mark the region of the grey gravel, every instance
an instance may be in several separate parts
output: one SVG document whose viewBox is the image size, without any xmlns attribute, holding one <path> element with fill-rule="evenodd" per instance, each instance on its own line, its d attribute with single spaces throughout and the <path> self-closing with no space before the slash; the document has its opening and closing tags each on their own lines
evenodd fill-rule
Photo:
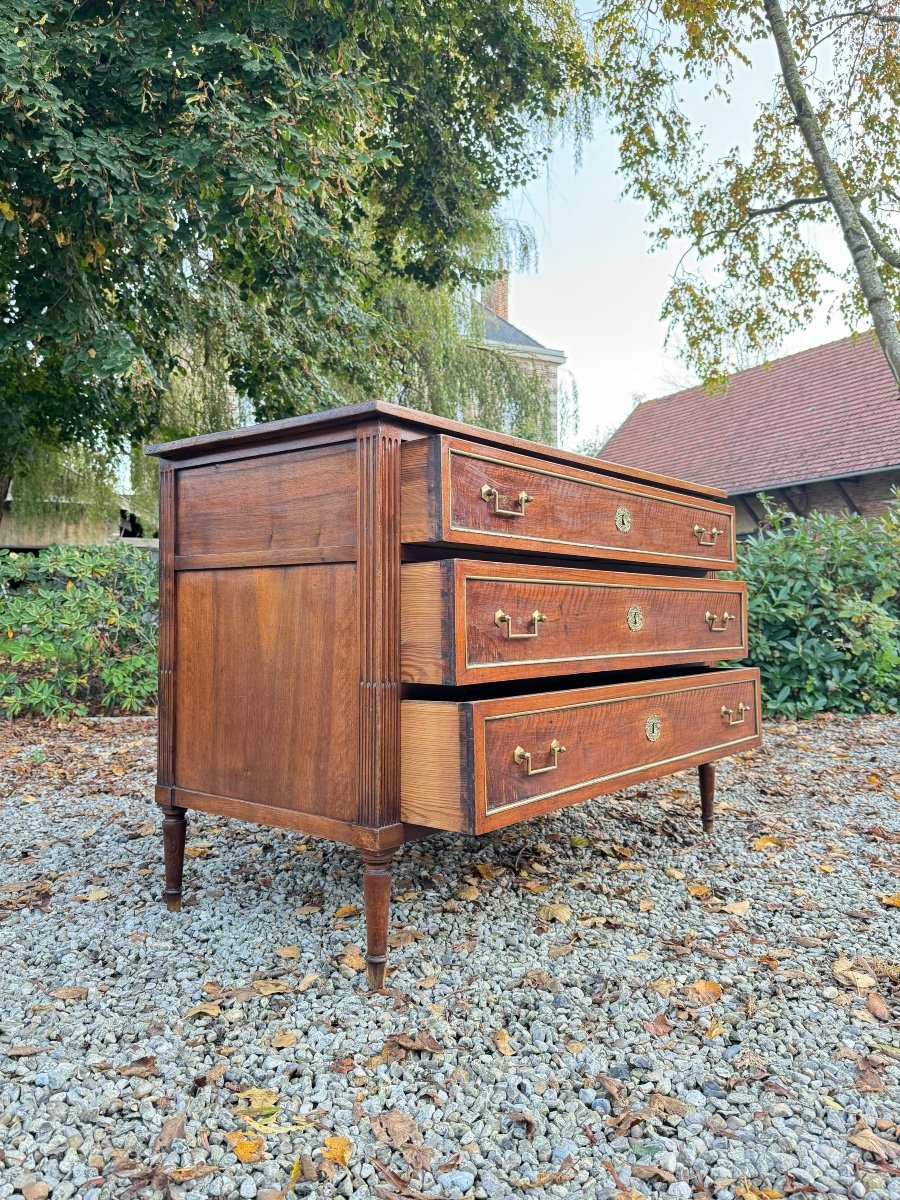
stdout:
<svg viewBox="0 0 900 1200">
<path fill-rule="evenodd" d="M 296 835 L 192 813 L 183 913 L 168 915 L 161 903 L 161 849 L 151 791 L 155 725 L 148 719 L 86 721 L 61 729 L 24 721 L 0 725 L 3 816 L 0 837 L 0 1193 L 98 1200 L 133 1192 L 182 1200 L 277 1200 L 297 1163 L 293 1195 L 361 1199 L 394 1193 L 469 1200 L 575 1196 L 611 1200 L 620 1185 L 635 1195 L 739 1197 L 749 1188 L 900 1200 L 897 1167 L 848 1142 L 859 1120 L 900 1153 L 900 1055 L 896 1054 L 900 912 L 880 899 L 898 890 L 900 718 L 860 718 L 771 725 L 762 750 L 719 764 L 717 832 L 702 837 L 693 773 L 650 784 L 477 840 L 444 834 L 406 848 L 395 866 L 391 972 L 386 995 L 369 996 L 356 957 L 365 935 L 359 905 L 359 859 L 348 849 Z M 259 1133 L 243 1118 L 247 1088 L 272 1089 L 277 1100 L 254 1118 L 277 1126 Z M 379 1139 L 379 1116 L 405 1114 L 411 1139 L 397 1148 Z M 426 1030 L 442 1052 L 404 1050 L 387 1039 Z M 689 984 L 716 982 L 723 992 L 705 1002 Z M 541 918 L 546 903 L 569 905 L 568 920 Z M 240 1161 L 255 1136 L 261 1136 L 261 1162 Z M 845 957 L 863 983 L 833 973 Z M 869 994 L 877 993 L 894 1015 L 881 1020 Z"/>
</svg>

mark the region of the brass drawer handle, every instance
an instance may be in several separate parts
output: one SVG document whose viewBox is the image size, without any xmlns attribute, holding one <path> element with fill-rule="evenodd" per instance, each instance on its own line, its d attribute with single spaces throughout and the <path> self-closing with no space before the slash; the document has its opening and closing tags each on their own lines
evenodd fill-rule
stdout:
<svg viewBox="0 0 900 1200">
<path fill-rule="evenodd" d="M 558 753 L 565 752 L 566 747 L 562 746 L 556 738 L 550 742 L 549 750 L 553 758 L 552 765 L 536 769 L 532 767 L 531 754 L 525 751 L 523 747 L 517 746 L 512 754 L 517 765 L 526 764 L 526 774 L 530 776 L 544 773 L 558 769 Z"/>
<path fill-rule="evenodd" d="M 692 531 L 700 546 L 715 546 L 718 537 L 722 535 L 725 531 L 715 527 L 707 528 L 698 524 L 695 524 Z"/>
<path fill-rule="evenodd" d="M 727 631 L 728 623 L 736 619 L 735 615 L 731 614 L 724 610 L 721 623 L 717 625 L 718 615 L 707 611 L 705 614 L 705 620 L 708 625 L 711 632 L 723 632 Z"/>
<path fill-rule="evenodd" d="M 499 628 L 506 626 L 508 640 L 512 640 L 533 638 L 539 635 L 539 623 L 546 622 L 547 617 L 536 609 L 531 615 L 532 632 L 512 633 L 512 617 L 498 609 L 494 616 L 494 623 Z"/>
<path fill-rule="evenodd" d="M 517 500 L 519 507 L 519 511 L 500 508 L 500 498 L 498 490 L 485 483 L 481 490 L 481 497 L 489 505 L 493 503 L 493 514 L 509 517 L 518 518 L 526 516 L 525 505 L 533 501 L 533 497 L 523 490 L 518 495 Z"/>
<path fill-rule="evenodd" d="M 735 719 L 735 710 L 726 706 L 722 706 L 721 711 L 722 718 L 729 726 L 733 726 L 741 724 L 745 721 L 746 713 L 750 711 L 750 706 L 741 702 L 738 706 L 737 711 L 740 715 Z"/>
</svg>

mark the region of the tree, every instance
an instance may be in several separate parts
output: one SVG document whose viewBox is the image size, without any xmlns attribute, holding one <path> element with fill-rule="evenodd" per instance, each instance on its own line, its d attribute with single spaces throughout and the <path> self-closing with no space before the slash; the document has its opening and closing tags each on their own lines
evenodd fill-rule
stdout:
<svg viewBox="0 0 900 1200">
<path fill-rule="evenodd" d="M 133 0 L 11 0 L 0 7 L 0 413 L 9 418 L 0 448 L 0 484 L 37 454 L 75 444 L 99 452 L 165 431 L 167 392 L 181 352 L 216 329 L 217 353 L 229 385 L 263 420 L 339 403 L 347 387 L 378 394 L 397 386 L 399 335 L 374 302 L 385 278 L 398 277 L 433 287 L 483 279 L 490 266 L 467 249 L 483 235 L 499 197 L 538 170 L 552 124 L 571 117 L 594 77 L 573 8 L 559 0 L 492 3 L 332 0 L 144 4 Z"/>
<path fill-rule="evenodd" d="M 674 0 L 666 5 L 602 0 L 596 14 L 597 57 L 602 69 L 602 103 L 618 138 L 625 192 L 645 202 L 657 246 L 686 246 L 664 305 L 664 315 L 683 332 L 685 357 L 707 381 L 720 381 L 727 373 L 731 348 L 759 359 L 813 315 L 823 301 L 839 308 L 851 324 L 872 323 L 895 380 L 900 386 L 900 340 L 896 320 L 900 295 L 900 242 L 896 219 L 900 204 L 896 112 L 900 97 L 900 5 L 894 0 L 856 3 L 828 0 L 782 4 L 777 0 Z M 780 70 L 769 98 L 761 103 L 747 144 L 714 158 L 690 113 L 700 105 L 731 100 L 739 71 L 753 67 L 765 51 L 764 42 L 776 50 Z M 825 258 L 814 237 L 818 226 L 837 225 L 851 257 L 843 272 Z"/>
</svg>

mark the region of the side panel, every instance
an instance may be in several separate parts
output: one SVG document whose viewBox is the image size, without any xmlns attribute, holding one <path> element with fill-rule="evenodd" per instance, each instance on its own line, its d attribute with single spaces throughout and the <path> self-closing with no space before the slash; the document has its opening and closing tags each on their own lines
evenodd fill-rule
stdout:
<svg viewBox="0 0 900 1200">
<path fill-rule="evenodd" d="M 355 442 L 187 469 L 178 472 L 176 558 L 177 568 L 326 560 L 354 557 L 357 538 Z"/>
<path fill-rule="evenodd" d="M 356 569 L 353 563 L 180 572 L 176 581 L 175 784 L 187 790 L 351 821 L 356 819 L 357 690 L 358 628 L 356 605 Z"/>
</svg>

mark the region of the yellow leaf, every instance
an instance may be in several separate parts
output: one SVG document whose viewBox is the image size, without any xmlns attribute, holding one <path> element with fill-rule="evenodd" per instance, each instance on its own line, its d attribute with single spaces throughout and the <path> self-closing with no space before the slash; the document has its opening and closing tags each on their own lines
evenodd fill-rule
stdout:
<svg viewBox="0 0 900 1200">
<path fill-rule="evenodd" d="M 654 909 L 654 905 L 652 901 L 645 899 L 641 899 L 639 902 L 639 911 L 644 912 L 651 911 Z"/>
<path fill-rule="evenodd" d="M 585 1049 L 586 1043 L 575 1040 L 568 1040 L 565 1044 L 567 1050 L 573 1054 L 577 1054 Z"/>
<path fill-rule="evenodd" d="M 900 908 L 900 892 L 889 894 L 881 894 L 880 899 L 882 904 L 888 907 L 896 907 Z"/>
<path fill-rule="evenodd" d="M 706 885 L 692 884 L 687 886 L 687 889 L 690 895 L 695 898 L 704 898 L 710 896 L 712 893 L 712 889 Z"/>
<path fill-rule="evenodd" d="M 741 916 L 745 916 L 752 905 L 748 899 L 743 901 L 730 903 L 723 906 L 723 911 L 732 915 Z"/>
<path fill-rule="evenodd" d="M 817 866 L 817 868 L 820 872 L 827 873 L 833 873 L 835 869 L 834 865 L 830 863 L 822 863 Z"/>
<path fill-rule="evenodd" d="M 753 850 L 760 851 L 772 848 L 780 848 L 780 841 L 774 837 L 766 835 L 758 838 L 752 845 Z"/>
<path fill-rule="evenodd" d="M 342 905 L 336 910 L 335 915 L 336 918 L 347 918 L 357 916 L 360 914 L 360 909 L 354 905 Z"/>
<path fill-rule="evenodd" d="M 328 1161 L 334 1162 L 346 1168 L 349 1164 L 349 1160 L 352 1149 L 352 1144 L 348 1138 L 335 1135 L 326 1135 L 324 1139 L 325 1148 L 322 1157 Z"/>
<path fill-rule="evenodd" d="M 284 959 L 295 959 L 299 958 L 299 948 L 295 945 L 277 947 L 275 952 L 278 956 Z"/>
<path fill-rule="evenodd" d="M 366 962 L 360 951 L 359 947 L 355 945 L 348 945 L 345 950 L 341 960 L 343 964 L 358 972 L 366 970 Z"/>
<path fill-rule="evenodd" d="M 307 991 L 318 978 L 318 975 L 314 973 L 308 973 L 303 978 L 297 987 L 297 991 L 301 993 Z"/>
<path fill-rule="evenodd" d="M 297 1043 L 298 1039 L 297 1035 L 291 1031 L 284 1030 L 277 1033 L 271 1038 L 271 1045 L 278 1049 L 291 1047 Z"/>
<path fill-rule="evenodd" d="M 14 210 L 8 202 L 4 201 L 0 201 L 0 214 L 8 221 L 13 221 L 15 218 Z"/>
<path fill-rule="evenodd" d="M 685 877 L 685 872 L 679 870 L 674 868 L 667 868 L 664 873 L 671 878 L 678 880 L 683 880 Z"/>
<path fill-rule="evenodd" d="M 87 894 L 87 899 L 90 901 L 95 901 L 107 898 L 110 894 L 109 890 L 101 888 L 99 889 L 95 889 Z"/>
<path fill-rule="evenodd" d="M 38 798 L 32 795 L 23 795 L 21 799 L 21 803 L 26 805 L 35 804 L 39 802 Z"/>
<path fill-rule="evenodd" d="M 727 1032 L 726 1027 L 717 1017 L 712 1019 L 704 1032 L 704 1039 L 710 1040 L 723 1035 Z"/>
<path fill-rule="evenodd" d="M 703 1006 L 713 1004 L 721 997 L 723 990 L 721 985 L 714 981 L 698 980 L 684 986 L 684 990 L 693 1001 Z"/>
<path fill-rule="evenodd" d="M 69 592 L 73 590 L 74 586 L 74 581 L 70 579 L 66 585 L 66 591 Z"/>
<path fill-rule="evenodd" d="M 648 952 L 642 951 L 627 956 L 629 961 L 646 961 L 650 956 Z"/>
<path fill-rule="evenodd" d="M 650 983 L 650 988 L 664 998 L 669 996 L 674 989 L 675 985 L 673 980 L 666 978 L 662 978 Z"/>
<path fill-rule="evenodd" d="M 549 903 L 541 906 L 538 910 L 538 915 L 542 920 L 551 921 L 565 922 L 571 919 L 572 913 L 569 905 L 562 903 Z"/>
<path fill-rule="evenodd" d="M 247 1107 L 245 1111 L 253 1113 L 258 1113 L 264 1109 L 268 1110 L 277 1104 L 278 1096 L 276 1091 L 266 1088 L 250 1087 L 237 1093 L 238 1098 L 246 1101 Z"/>
<path fill-rule="evenodd" d="M 515 1052 L 511 1044 L 509 1034 L 506 1029 L 501 1028 L 494 1032 L 494 1039 L 498 1050 L 504 1056 L 512 1056 Z"/>
<path fill-rule="evenodd" d="M 248 1135 L 242 1131 L 226 1133 L 226 1137 L 234 1154 L 241 1163 L 257 1163 L 263 1160 L 265 1156 L 264 1142 L 262 1137 Z"/>
<path fill-rule="evenodd" d="M 186 1020 L 198 1016 L 203 1016 L 218 1017 L 221 1013 L 221 1006 L 215 1003 L 202 1003 L 189 1010 L 186 1014 Z"/>
<path fill-rule="evenodd" d="M 492 880 L 497 877 L 495 870 L 490 864 L 477 864 L 475 868 L 481 877 L 485 879 Z"/>
</svg>

